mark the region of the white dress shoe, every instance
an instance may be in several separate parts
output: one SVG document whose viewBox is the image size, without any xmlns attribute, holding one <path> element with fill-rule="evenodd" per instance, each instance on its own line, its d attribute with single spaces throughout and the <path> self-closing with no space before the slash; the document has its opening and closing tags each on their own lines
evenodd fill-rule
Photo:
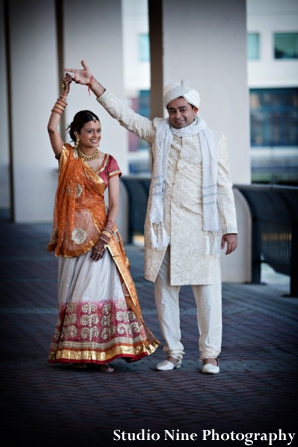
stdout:
<svg viewBox="0 0 298 447">
<path fill-rule="evenodd" d="M 205 374 L 218 374 L 220 370 L 219 366 L 219 362 L 217 358 L 217 366 L 214 365 L 210 363 L 203 365 L 201 372 Z"/>
<path fill-rule="evenodd" d="M 156 365 L 155 369 L 161 371 L 168 371 L 174 369 L 180 368 L 182 364 L 182 359 L 178 359 L 178 360 L 175 364 L 170 361 L 166 360 Z"/>
</svg>

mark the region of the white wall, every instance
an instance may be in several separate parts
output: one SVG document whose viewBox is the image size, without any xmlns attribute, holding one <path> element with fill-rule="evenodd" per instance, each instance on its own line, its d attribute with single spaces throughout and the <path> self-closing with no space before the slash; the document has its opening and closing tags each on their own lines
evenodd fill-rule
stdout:
<svg viewBox="0 0 298 447">
<path fill-rule="evenodd" d="M 249 112 L 247 78 L 246 47 L 246 2 L 237 0 L 191 0 L 184 2 L 177 0 L 164 0 L 163 5 L 164 39 L 164 84 L 174 81 L 178 82 L 182 79 L 188 79 L 201 96 L 201 105 L 199 113 L 209 127 L 226 135 L 228 143 L 232 179 L 234 183 L 250 183 L 249 132 Z"/>
<path fill-rule="evenodd" d="M 251 88 L 290 87 L 295 87 L 298 83 L 298 60 L 288 60 L 282 59 L 278 60 L 274 59 L 274 32 L 298 32 L 298 0 L 247 0 L 247 28 L 248 32 L 259 33 L 260 37 L 260 56 L 259 60 L 252 60 L 248 61 L 248 83 Z"/>
<path fill-rule="evenodd" d="M 234 193 L 237 216 L 238 236 L 238 248 L 231 254 L 225 256 L 225 250 L 221 250 L 221 264 L 222 280 L 226 282 L 249 283 L 252 275 L 251 268 L 252 242 L 252 220 L 250 210 L 246 200 L 239 190 L 235 187 Z"/>
</svg>

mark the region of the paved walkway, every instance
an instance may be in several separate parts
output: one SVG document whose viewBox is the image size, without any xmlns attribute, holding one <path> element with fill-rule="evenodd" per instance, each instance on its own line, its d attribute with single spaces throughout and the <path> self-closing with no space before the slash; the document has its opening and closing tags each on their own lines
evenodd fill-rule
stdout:
<svg viewBox="0 0 298 447">
<path fill-rule="evenodd" d="M 154 355 L 130 365 L 120 360 L 114 361 L 115 372 L 111 374 L 90 370 L 73 370 L 70 366 L 51 365 L 47 364 L 47 355 L 57 317 L 56 300 L 57 260 L 45 250 L 51 229 L 49 225 L 30 225 L 10 224 L 3 216 L 0 220 L 0 255 L 1 381 L 1 440 L 6 439 L 5 446 L 18 444 L 18 439 L 32 446 L 70 446 L 131 445 L 129 438 L 139 433 L 151 441 L 134 440 L 132 446 L 158 445 L 189 446 L 244 446 L 246 433 L 260 433 L 253 446 L 290 445 L 289 433 L 294 433 L 297 425 L 297 333 L 298 299 L 284 297 L 288 288 L 283 284 L 253 285 L 223 284 L 223 313 L 224 323 L 221 373 L 216 376 L 207 376 L 200 373 L 201 364 L 198 360 L 196 314 L 194 302 L 190 287 L 183 287 L 181 291 L 181 326 L 186 353 L 181 370 L 158 372 L 154 370 L 155 364 L 165 358 L 161 347 Z M 137 286 L 145 321 L 154 334 L 161 340 L 155 309 L 152 284 L 143 280 L 143 248 L 127 245 L 127 252 L 132 264 L 131 270 Z M 203 440 L 204 430 L 214 430 L 213 436 Z M 269 442 L 276 435 L 283 440 Z"/>
</svg>

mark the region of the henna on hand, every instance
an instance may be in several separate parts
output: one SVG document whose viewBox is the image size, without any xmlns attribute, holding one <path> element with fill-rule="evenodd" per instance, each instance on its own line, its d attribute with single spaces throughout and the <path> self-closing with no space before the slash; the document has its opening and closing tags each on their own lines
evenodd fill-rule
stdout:
<svg viewBox="0 0 298 447">
<path fill-rule="evenodd" d="M 95 262 L 103 258 L 104 255 L 106 250 L 105 245 L 105 244 L 103 241 L 99 240 L 96 245 L 92 248 L 91 255 L 91 259 L 95 261 Z"/>
</svg>

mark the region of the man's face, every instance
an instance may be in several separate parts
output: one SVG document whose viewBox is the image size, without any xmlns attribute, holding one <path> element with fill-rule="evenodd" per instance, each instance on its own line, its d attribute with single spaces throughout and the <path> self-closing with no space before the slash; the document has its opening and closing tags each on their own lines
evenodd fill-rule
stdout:
<svg viewBox="0 0 298 447">
<path fill-rule="evenodd" d="M 187 103 L 187 101 L 183 98 L 176 98 L 168 104 L 169 123 L 173 127 L 178 129 L 183 128 L 193 123 L 196 113 L 198 112 L 198 108 L 194 107 Z"/>
</svg>

